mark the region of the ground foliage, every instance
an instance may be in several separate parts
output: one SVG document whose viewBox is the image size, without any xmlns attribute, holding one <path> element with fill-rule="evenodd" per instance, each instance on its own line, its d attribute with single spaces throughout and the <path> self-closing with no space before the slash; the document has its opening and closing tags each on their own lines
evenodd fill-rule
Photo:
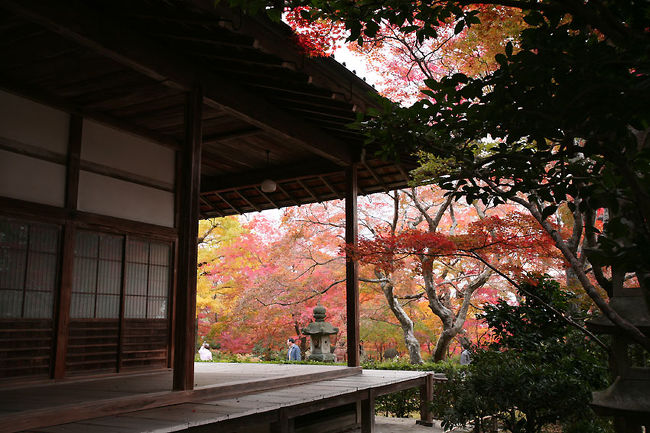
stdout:
<svg viewBox="0 0 650 433">
<path fill-rule="evenodd" d="M 492 342 L 484 347 L 475 347 L 472 362 L 466 371 L 447 370 L 448 382 L 437 390 L 434 413 L 443 420 L 443 425 L 448 427 L 465 425 L 470 422 L 479 427 L 475 432 L 491 425 L 483 419 L 497 419 L 506 430 L 515 433 L 539 433 L 545 425 L 563 423 L 568 429 L 592 425 L 594 431 L 605 428 L 605 424 L 595 421 L 595 416 L 589 407 L 591 390 L 606 387 L 608 376 L 601 349 L 586 339 L 583 333 L 568 325 L 559 315 L 571 316 L 574 321 L 583 322 L 587 316 L 576 306 L 574 294 L 560 288 L 559 284 L 544 276 L 524 284 L 519 305 L 511 305 L 504 301 L 485 306 L 484 317 L 493 335 Z"/>
</svg>

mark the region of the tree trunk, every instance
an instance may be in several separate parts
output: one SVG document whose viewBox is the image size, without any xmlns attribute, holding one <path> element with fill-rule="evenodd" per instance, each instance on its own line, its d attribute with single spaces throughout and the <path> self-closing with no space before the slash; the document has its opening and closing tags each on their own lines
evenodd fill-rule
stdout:
<svg viewBox="0 0 650 433">
<path fill-rule="evenodd" d="M 459 332 L 460 330 L 454 327 L 443 330 L 438 340 L 434 349 L 433 358 L 434 362 L 442 361 L 442 360 L 446 359 L 449 347 L 454 338 Z"/>
<path fill-rule="evenodd" d="M 443 331 L 440 336 L 435 346 L 433 358 L 435 362 L 446 359 L 449 347 L 454 338 L 462 331 L 467 315 L 473 293 L 487 282 L 492 274 L 492 271 L 488 268 L 484 269 L 481 273 L 470 281 L 463 295 L 463 302 L 458 311 L 454 312 L 448 298 L 439 297 L 433 277 L 432 268 L 426 258 L 423 262 L 423 273 L 430 310 L 441 319 Z"/>
<path fill-rule="evenodd" d="M 380 285 L 385 296 L 388 302 L 389 307 L 399 322 L 403 332 L 405 344 L 409 353 L 410 363 L 415 364 L 422 364 L 423 362 L 421 354 L 420 344 L 414 334 L 414 325 L 412 321 L 404 310 L 395 296 L 393 290 L 393 285 L 389 278 L 385 275 L 382 275 L 379 271 L 375 271 L 376 276 L 380 281 Z"/>
</svg>

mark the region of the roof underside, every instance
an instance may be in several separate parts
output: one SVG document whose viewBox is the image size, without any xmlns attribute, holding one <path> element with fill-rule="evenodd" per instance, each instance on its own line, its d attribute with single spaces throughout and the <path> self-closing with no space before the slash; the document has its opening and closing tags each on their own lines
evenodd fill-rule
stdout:
<svg viewBox="0 0 650 433">
<path fill-rule="evenodd" d="M 147 137 L 177 149 L 183 147 L 185 94 L 193 86 L 199 84 L 204 92 L 201 203 L 201 216 L 222 216 L 342 198 L 345 193 L 344 170 L 352 163 L 359 162 L 359 192 L 365 194 L 407 186 L 409 165 L 401 166 L 369 157 L 361 158 L 362 136 L 345 126 L 355 119 L 355 111 L 364 110 L 373 104 L 372 88 L 331 59 L 306 59 L 293 44 L 289 27 L 256 18 L 245 17 L 230 10 L 215 8 L 212 1 L 108 0 L 49 2 L 44 0 L 27 2 L 0 0 L 0 87 Z M 266 177 L 275 180 L 279 186 L 274 193 L 263 193 L 258 186 Z"/>
</svg>

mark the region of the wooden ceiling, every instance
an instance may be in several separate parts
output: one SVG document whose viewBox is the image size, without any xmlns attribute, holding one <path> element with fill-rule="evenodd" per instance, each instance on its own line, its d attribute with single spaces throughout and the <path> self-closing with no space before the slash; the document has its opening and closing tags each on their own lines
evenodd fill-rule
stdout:
<svg viewBox="0 0 650 433">
<path fill-rule="evenodd" d="M 331 58 L 306 58 L 294 45 L 290 29 L 285 25 L 243 15 L 230 9 L 215 7 L 212 0 L 167 1 L 159 0 L 90 0 L 84 1 L 0 0 L 0 87 L 67 110 L 150 138 L 178 150 L 183 146 L 185 93 L 198 83 L 204 92 L 201 209 L 202 217 L 229 215 L 342 198 L 345 194 L 344 169 L 354 163 L 359 165 L 359 192 L 364 194 L 401 188 L 407 185 L 408 157 L 399 165 L 373 158 L 372 149 L 363 150 L 363 137 L 346 126 L 355 119 L 356 113 L 375 105 L 372 88 Z M 260 183 L 268 177 L 279 185 L 274 193 L 262 193 Z"/>
</svg>

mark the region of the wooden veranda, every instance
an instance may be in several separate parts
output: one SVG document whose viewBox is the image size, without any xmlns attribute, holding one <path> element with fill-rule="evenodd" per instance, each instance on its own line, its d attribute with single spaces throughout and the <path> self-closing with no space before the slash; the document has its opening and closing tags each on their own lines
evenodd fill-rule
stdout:
<svg viewBox="0 0 650 433">
<path fill-rule="evenodd" d="M 196 370 L 193 391 L 170 391 L 172 372 L 142 373 L 28 386 L 19 386 L 0 390 L 0 432 L 81 433 L 90 431 L 99 433 L 201 431 L 232 431 L 247 427 L 260 431 L 334 431 L 338 428 L 360 425 L 363 432 L 372 432 L 375 397 L 415 387 L 421 388 L 424 408 L 430 399 L 431 373 L 384 370 L 362 370 L 358 368 L 331 366 L 256 364 L 199 363 Z M 423 419 L 430 421 L 427 409 L 422 411 Z"/>
</svg>

